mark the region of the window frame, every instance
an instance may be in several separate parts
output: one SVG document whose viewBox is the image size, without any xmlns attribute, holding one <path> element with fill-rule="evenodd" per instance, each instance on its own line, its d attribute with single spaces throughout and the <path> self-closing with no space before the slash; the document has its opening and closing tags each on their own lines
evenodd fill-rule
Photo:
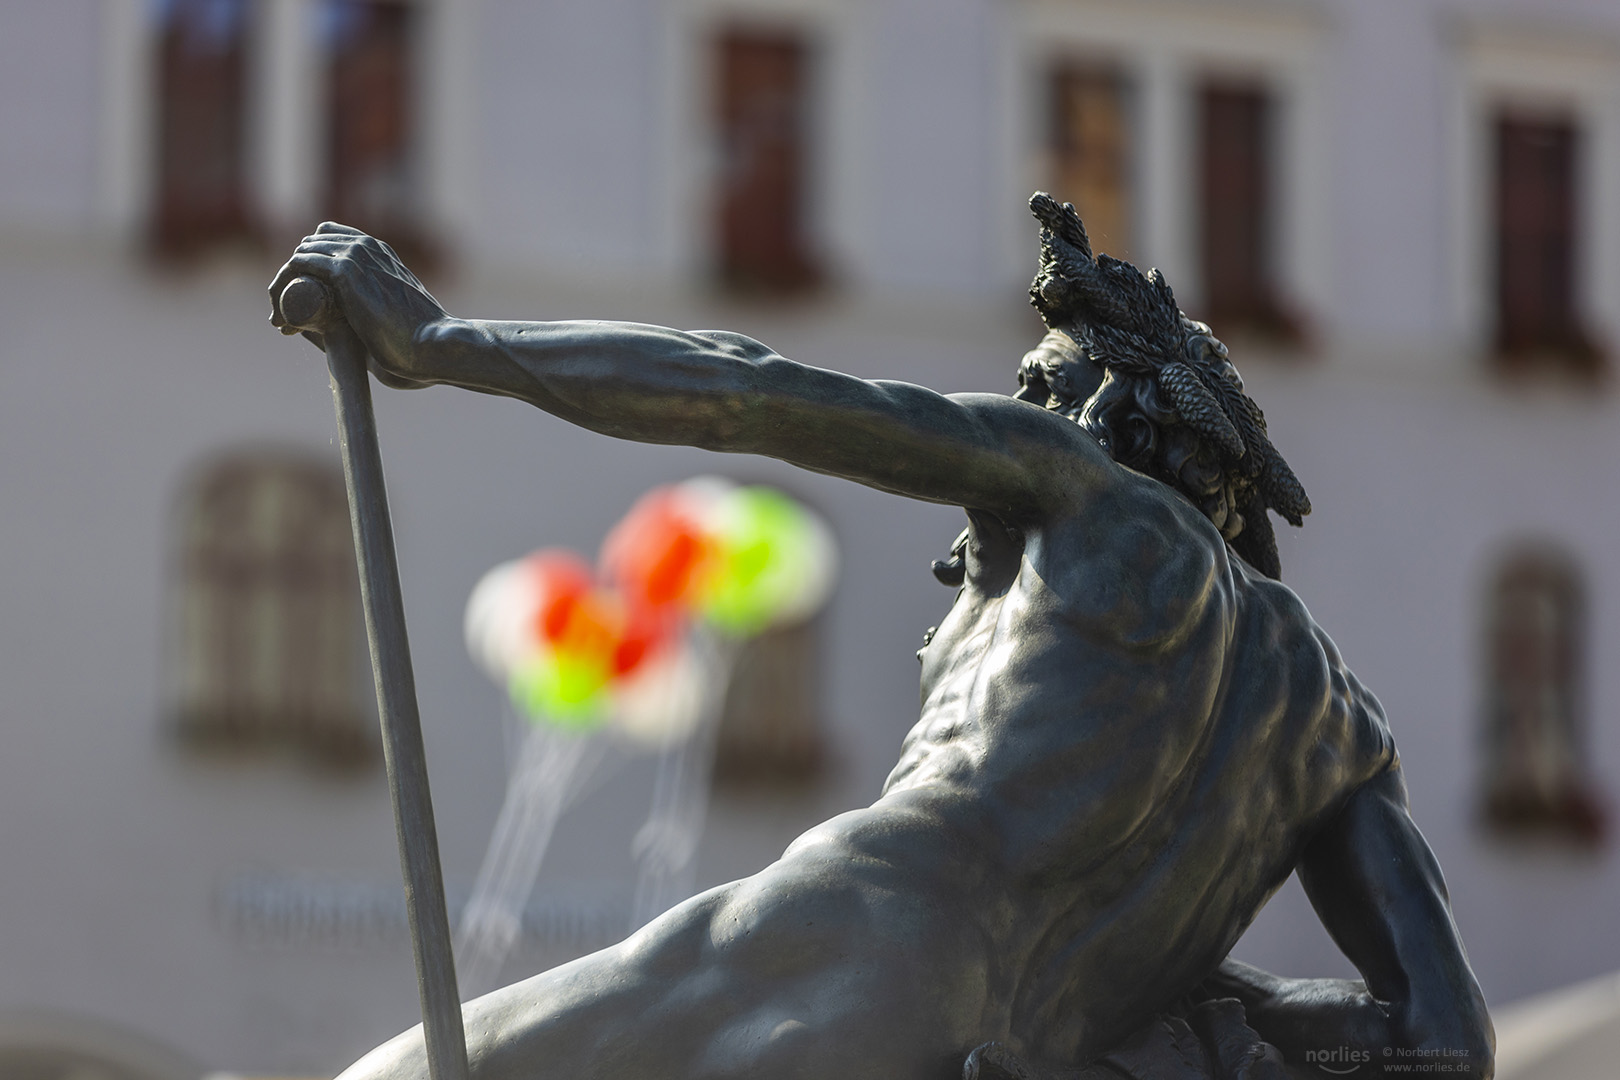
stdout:
<svg viewBox="0 0 1620 1080">
<path fill-rule="evenodd" d="M 1000 112 L 1008 144 L 996 150 L 1004 166 L 993 191 L 991 215 L 1000 236 L 998 273 L 1011 284 L 1030 276 L 1028 195 L 1044 186 L 1044 92 L 1050 70 L 1066 55 L 1103 58 L 1118 68 L 1137 94 L 1140 135 L 1137 152 L 1140 195 L 1134 215 L 1140 223 L 1133 248 L 1138 265 L 1163 269 L 1186 309 L 1196 310 L 1204 296 L 1199 254 L 1195 183 L 1197 87 L 1208 77 L 1230 77 L 1264 84 L 1275 106 L 1273 258 L 1280 302 L 1316 318 L 1331 312 L 1331 133 L 1325 16 L 1306 9 L 1264 9 L 1222 2 L 1178 9 L 1176 18 L 1121 0 L 1018 0 L 1001 59 Z"/>
<path fill-rule="evenodd" d="M 1573 121 L 1582 144 L 1576 163 L 1574 297 L 1577 324 L 1602 350 L 1620 339 L 1620 45 L 1599 38 L 1485 20 L 1459 20 L 1452 25 L 1454 72 L 1449 118 L 1452 189 L 1459 196 L 1451 201 L 1452 313 L 1456 331 L 1470 357 L 1494 358 L 1496 322 L 1494 120 L 1505 110 L 1566 116 Z"/>
<path fill-rule="evenodd" d="M 328 170 L 325 71 L 327 56 L 319 46 L 318 24 L 320 0 L 253 0 L 248 17 L 253 20 L 247 64 L 246 166 L 248 203 L 269 237 L 303 235 L 321 219 Z M 412 140 L 418 161 L 416 198 L 425 233 L 444 236 L 474 221 L 477 196 L 470 147 L 476 121 L 477 6 L 449 0 L 396 0 L 414 10 Z M 104 225 L 131 245 L 139 245 L 152 219 L 158 183 L 159 68 L 157 52 L 162 27 L 149 0 L 103 0 L 101 53 L 103 66 L 98 164 L 99 210 Z"/>
<path fill-rule="evenodd" d="M 1480 824 L 1497 840 L 1561 840 L 1589 847 L 1602 846 L 1607 830 L 1605 801 L 1587 765 L 1591 751 L 1591 590 L 1589 580 L 1574 552 L 1552 537 L 1524 537 L 1497 549 L 1484 582 L 1479 721 L 1482 759 L 1476 794 Z M 1538 627 L 1508 618 L 1523 613 L 1526 600 L 1544 602 L 1552 622 Z M 1527 686 L 1539 706 L 1529 727 L 1514 724 L 1515 707 L 1525 703 Z M 1526 643 L 1547 663 L 1532 679 L 1522 678 Z M 1553 754 L 1535 763 L 1514 736 L 1529 736 L 1534 745 L 1553 745 Z M 1550 772 L 1551 786 L 1539 784 L 1535 769 L 1514 768 L 1538 764 Z"/>
<path fill-rule="evenodd" d="M 197 461 L 183 476 L 171 511 L 164 711 L 179 743 L 204 754 L 265 757 L 291 752 L 323 766 L 361 773 L 381 760 L 373 696 L 369 692 L 358 573 L 354 561 L 342 471 L 336 462 L 296 447 L 249 444 L 222 448 Z"/>
<path fill-rule="evenodd" d="M 875 60 L 858 23 L 869 15 L 858 0 L 675 0 L 660 9 L 659 69 L 661 73 L 654 172 L 666 180 L 655 193 L 652 260 L 661 270 L 702 281 L 715 265 L 713 174 L 717 167 L 713 60 L 720 35 L 737 27 L 801 36 L 810 51 L 803 226 L 825 281 L 837 286 L 851 269 L 873 262 L 864 252 L 872 232 L 863 227 L 864 146 L 869 145 L 871 76 Z"/>
</svg>

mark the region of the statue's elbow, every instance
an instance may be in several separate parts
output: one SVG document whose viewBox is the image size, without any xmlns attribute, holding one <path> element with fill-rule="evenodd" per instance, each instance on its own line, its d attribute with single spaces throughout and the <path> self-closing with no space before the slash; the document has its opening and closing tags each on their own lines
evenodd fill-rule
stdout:
<svg viewBox="0 0 1620 1080">
<path fill-rule="evenodd" d="M 1468 1055 L 1468 1068 L 1466 1074 L 1473 1080 L 1493 1080 L 1495 1065 L 1495 1042 L 1494 1031 L 1488 1016 L 1483 1016 L 1471 1044 L 1465 1048 Z"/>
<path fill-rule="evenodd" d="M 1416 1048 L 1423 1061 L 1441 1066 L 1447 1074 L 1474 1080 L 1493 1080 L 1495 1068 L 1495 1043 L 1494 1030 L 1487 1014 L 1482 1007 L 1467 1017 L 1460 1017 L 1444 1031 L 1434 1033 Z"/>
</svg>

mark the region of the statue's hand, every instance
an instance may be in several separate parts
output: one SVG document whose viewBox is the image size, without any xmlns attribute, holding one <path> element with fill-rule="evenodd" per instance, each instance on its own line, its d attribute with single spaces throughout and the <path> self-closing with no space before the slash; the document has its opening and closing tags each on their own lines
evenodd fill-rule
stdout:
<svg viewBox="0 0 1620 1080">
<path fill-rule="evenodd" d="M 325 285 L 333 302 L 367 348 L 371 367 L 380 380 L 395 387 L 419 387 L 434 381 L 419 369 L 417 344 L 431 328 L 451 317 L 386 243 L 348 226 L 327 221 L 303 241 L 269 286 L 272 306 L 271 322 L 285 333 L 294 333 L 279 305 L 283 289 L 297 277 L 310 277 Z M 323 348 L 319 334 L 305 332 L 305 336 Z"/>
</svg>

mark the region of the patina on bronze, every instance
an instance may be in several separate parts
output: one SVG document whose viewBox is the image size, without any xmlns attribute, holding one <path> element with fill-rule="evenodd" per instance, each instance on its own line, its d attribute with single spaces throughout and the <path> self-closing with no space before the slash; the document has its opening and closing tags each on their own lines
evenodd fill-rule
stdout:
<svg viewBox="0 0 1620 1080">
<path fill-rule="evenodd" d="M 969 528 L 935 573 L 961 588 L 921 655 L 923 709 L 877 802 L 811 829 L 764 871 L 681 903 L 625 942 L 481 998 L 466 1007 L 471 1072 L 479 1078 L 948 1080 L 955 1077 L 1223 1078 L 1382 1072 L 1383 1061 L 1445 1056 L 1461 1076 L 1491 1076 L 1492 1028 L 1453 923 L 1439 867 L 1409 816 L 1399 762 L 1381 710 L 1292 591 L 1281 584 L 1267 507 L 1296 522 L 1310 507 L 1210 329 L 1183 317 L 1162 278 L 1092 253 L 1075 211 L 1037 195 L 1043 261 L 1032 294 L 1052 333 L 1024 362 L 1017 395 L 949 395 L 800 365 L 741 335 L 608 322 L 492 323 L 451 317 L 382 242 L 332 223 L 305 240 L 272 285 L 272 298 L 299 275 L 325 283 L 382 380 L 396 386 L 452 385 L 519 398 L 567 420 L 615 437 L 766 455 L 912 498 L 963 506 Z M 1285 980 L 1229 960 L 1229 949 L 1289 873 L 1297 873 L 1326 927 L 1365 981 Z M 422 1033 L 413 1029 L 362 1059 L 344 1077 L 416 1077 L 426 1071 Z"/>
</svg>

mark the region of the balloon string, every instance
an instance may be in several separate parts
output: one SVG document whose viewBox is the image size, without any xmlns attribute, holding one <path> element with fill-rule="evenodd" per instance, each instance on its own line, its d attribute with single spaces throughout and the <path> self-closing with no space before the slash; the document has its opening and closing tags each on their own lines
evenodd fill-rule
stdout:
<svg viewBox="0 0 1620 1080">
<path fill-rule="evenodd" d="M 598 733 L 569 734 L 530 725 L 519 741 L 505 799 L 457 932 L 456 952 L 463 996 L 471 998 L 495 988 L 502 964 L 522 935 L 522 917 L 561 813 L 586 790 L 601 769 L 606 742 Z"/>
<path fill-rule="evenodd" d="M 640 863 L 629 931 L 633 932 L 694 892 L 697 848 L 705 826 L 719 729 L 740 643 L 736 639 L 695 629 L 691 633 L 692 644 L 705 670 L 704 694 L 699 721 L 690 735 L 659 756 L 649 817 L 633 841 L 632 851 Z"/>
</svg>

